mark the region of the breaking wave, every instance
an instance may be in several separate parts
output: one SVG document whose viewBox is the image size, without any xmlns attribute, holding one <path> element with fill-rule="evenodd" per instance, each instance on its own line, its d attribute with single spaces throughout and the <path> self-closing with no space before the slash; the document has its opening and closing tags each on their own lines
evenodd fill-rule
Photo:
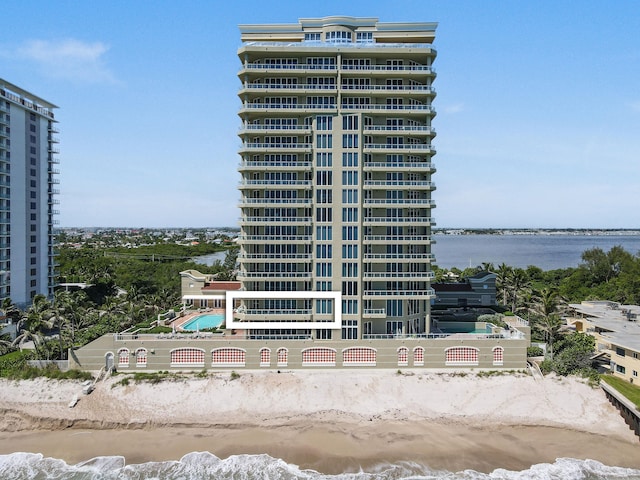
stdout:
<svg viewBox="0 0 640 480">
<path fill-rule="evenodd" d="M 239 480 L 267 479 L 288 480 L 299 479 L 398 480 L 402 479 L 493 480 L 588 480 L 613 479 L 640 480 L 640 470 L 605 465 L 596 461 L 565 458 L 558 459 L 552 464 L 537 464 L 524 471 L 512 471 L 497 469 L 487 474 L 469 470 L 454 472 L 433 470 L 427 466 L 411 462 L 400 462 L 393 464 L 381 464 L 367 471 L 329 475 L 310 470 L 302 470 L 297 466 L 267 455 L 234 455 L 222 460 L 209 452 L 194 452 L 186 455 L 179 460 L 126 465 L 124 457 L 116 456 L 97 457 L 74 465 L 68 465 L 65 461 L 31 453 L 16 453 L 0 456 L 0 479 L 25 480 L 29 479 L 66 480 L 137 480 L 141 479 L 174 480 L 230 479 Z"/>
</svg>

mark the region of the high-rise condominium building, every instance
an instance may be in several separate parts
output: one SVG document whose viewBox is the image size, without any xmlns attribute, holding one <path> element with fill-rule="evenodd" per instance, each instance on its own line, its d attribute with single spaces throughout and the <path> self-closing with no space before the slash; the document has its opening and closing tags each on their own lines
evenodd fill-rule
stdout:
<svg viewBox="0 0 640 480">
<path fill-rule="evenodd" d="M 245 329 L 255 335 L 310 335 L 318 339 L 348 339 L 430 332 L 431 269 L 432 183 L 435 132 L 432 128 L 436 50 L 430 46 L 435 36 L 436 23 L 381 23 L 375 18 L 329 17 L 316 19 L 301 19 L 298 24 L 241 25 L 240 61 L 241 179 L 240 291 L 230 293 L 237 303 L 231 327 Z"/>
<path fill-rule="evenodd" d="M 59 182 L 56 178 L 57 129 L 52 109 L 56 106 L 0 78 L 0 300 L 10 298 L 16 305 L 26 306 L 37 293 L 52 297 L 55 275 L 54 248 L 54 219 L 57 190 L 53 187 Z"/>
</svg>

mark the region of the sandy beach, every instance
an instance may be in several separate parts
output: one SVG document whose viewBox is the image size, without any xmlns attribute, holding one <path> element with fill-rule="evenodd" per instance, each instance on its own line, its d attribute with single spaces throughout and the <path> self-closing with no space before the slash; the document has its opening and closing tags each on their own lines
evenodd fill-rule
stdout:
<svg viewBox="0 0 640 480">
<path fill-rule="evenodd" d="M 99 383 L 95 392 L 83 397 L 80 382 L 40 380 L 0 382 L 0 454 L 22 451 L 37 452 L 73 463 L 104 455 L 123 455 L 128 463 L 179 459 L 191 451 L 208 451 L 223 459 L 232 454 L 265 453 L 293 464 L 327 473 L 336 473 L 405 460 L 423 463 L 433 468 L 454 471 L 468 469 L 489 472 L 497 468 L 518 470 L 564 457 L 599 460 L 603 464 L 640 468 L 640 443 L 599 388 L 594 389 L 577 379 L 548 377 L 541 381 L 521 374 L 481 378 L 472 373 L 464 375 L 366 370 L 352 371 L 243 372 L 234 380 L 228 372 L 150 384 L 117 385 L 123 374 Z M 79 401 L 74 408 L 67 407 L 71 399 L 80 393 Z"/>
</svg>

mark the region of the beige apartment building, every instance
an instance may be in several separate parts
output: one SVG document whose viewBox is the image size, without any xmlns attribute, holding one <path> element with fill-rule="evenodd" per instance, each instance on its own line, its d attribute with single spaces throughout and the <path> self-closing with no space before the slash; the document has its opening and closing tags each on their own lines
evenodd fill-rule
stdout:
<svg viewBox="0 0 640 480">
<path fill-rule="evenodd" d="M 297 24 L 241 25 L 240 70 L 241 174 L 239 279 L 244 287 L 233 294 L 242 305 L 233 316 L 232 328 L 245 328 L 257 334 L 311 335 L 319 339 L 353 339 L 392 335 L 429 333 L 432 271 L 431 236 L 434 183 L 433 109 L 436 50 L 431 45 L 435 36 L 436 23 L 382 23 L 376 18 L 329 17 L 300 20 Z"/>
</svg>

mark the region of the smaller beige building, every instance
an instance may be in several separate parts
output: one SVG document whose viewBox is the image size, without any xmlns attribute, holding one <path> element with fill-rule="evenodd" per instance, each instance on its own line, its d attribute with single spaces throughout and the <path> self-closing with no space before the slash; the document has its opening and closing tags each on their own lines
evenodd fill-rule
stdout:
<svg viewBox="0 0 640 480">
<path fill-rule="evenodd" d="M 622 305 L 616 302 L 606 301 L 585 301 L 579 304 L 570 304 L 571 312 L 568 323 L 574 325 L 577 331 L 590 334 L 595 337 L 598 354 L 610 359 L 611 373 L 632 383 L 640 381 L 638 376 L 640 371 L 640 324 L 638 320 L 640 316 L 640 306 L 634 305 Z"/>
<path fill-rule="evenodd" d="M 187 270 L 180 272 L 181 280 L 181 296 L 183 304 L 196 308 L 213 309 L 225 309 L 226 305 L 226 297 L 228 291 L 236 291 L 240 289 L 242 283 L 235 281 L 217 281 L 214 274 L 203 274 L 196 270 Z"/>
</svg>

